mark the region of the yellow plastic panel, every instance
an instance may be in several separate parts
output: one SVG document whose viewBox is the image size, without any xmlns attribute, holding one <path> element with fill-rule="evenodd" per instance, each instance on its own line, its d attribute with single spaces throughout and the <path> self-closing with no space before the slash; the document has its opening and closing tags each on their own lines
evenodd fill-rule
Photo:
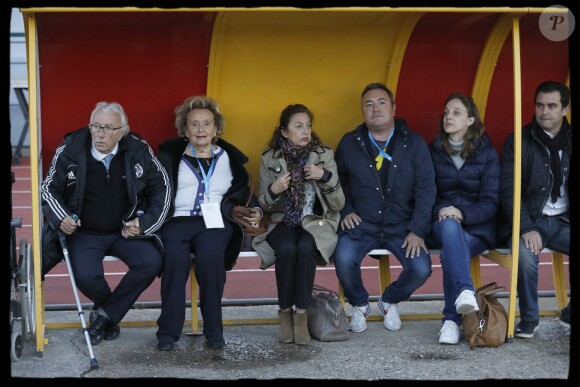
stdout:
<svg viewBox="0 0 580 387">
<path fill-rule="evenodd" d="M 482 120 L 484 120 L 486 111 L 488 95 L 498 58 L 512 27 L 512 16 L 507 14 L 499 18 L 488 37 L 480 58 L 472 93 L 474 101 L 478 108 Z"/>
<path fill-rule="evenodd" d="M 344 13 L 340 12 L 280 12 L 272 11 L 227 13 L 217 18 L 212 43 L 208 84 L 208 94 L 219 100 L 226 119 L 224 138 L 233 142 L 251 159 L 247 168 L 257 182 L 261 152 L 266 148 L 282 108 L 293 103 L 303 103 L 314 112 L 315 120 L 313 127 L 325 143 L 335 148 L 343 134 L 362 122 L 359 94 L 367 83 L 386 80 L 389 61 L 393 54 L 395 40 L 406 14 L 377 12 Z"/>
</svg>

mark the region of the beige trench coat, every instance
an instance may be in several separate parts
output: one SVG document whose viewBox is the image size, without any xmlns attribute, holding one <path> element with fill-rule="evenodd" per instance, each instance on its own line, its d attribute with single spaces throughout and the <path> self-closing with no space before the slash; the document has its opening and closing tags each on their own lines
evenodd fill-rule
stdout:
<svg viewBox="0 0 580 387">
<path fill-rule="evenodd" d="M 326 183 L 321 183 L 317 180 L 313 180 L 317 198 L 321 203 L 323 210 L 322 215 L 308 215 L 302 219 L 302 228 L 312 234 L 321 259 L 316 264 L 322 266 L 327 265 L 336 247 L 337 239 L 337 231 L 340 221 L 340 212 L 345 202 L 344 194 L 338 178 L 338 174 L 333 151 L 330 147 L 321 145 L 311 152 L 306 165 L 315 165 L 328 170 L 332 173 L 331 179 Z M 265 213 L 270 213 L 272 222 L 281 221 L 284 215 L 284 205 L 286 197 L 286 193 L 281 193 L 277 199 L 273 199 L 268 192 L 267 188 L 281 175 L 287 172 L 287 165 L 281 151 L 269 148 L 262 155 L 260 170 L 260 183 L 258 201 Z M 275 255 L 274 251 L 267 241 L 267 236 L 277 224 L 270 224 L 266 233 L 254 237 L 252 244 L 253 248 L 261 257 L 261 269 L 265 269 L 275 264 Z"/>
</svg>

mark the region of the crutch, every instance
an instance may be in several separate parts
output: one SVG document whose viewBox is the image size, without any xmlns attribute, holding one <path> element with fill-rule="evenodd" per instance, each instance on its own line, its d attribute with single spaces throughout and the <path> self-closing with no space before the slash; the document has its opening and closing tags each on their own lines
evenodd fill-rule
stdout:
<svg viewBox="0 0 580 387">
<path fill-rule="evenodd" d="M 87 326 L 85 321 L 84 312 L 82 309 L 72 269 L 70 262 L 68 251 L 66 243 L 66 239 L 65 234 L 60 231 L 57 231 L 58 233 L 60 243 L 63 253 L 67 267 L 76 302 L 77 306 L 78 313 L 80 317 L 83 330 L 89 351 L 90 357 L 90 366 L 91 370 L 99 369 L 98 363 L 93 353 L 92 344 L 91 344 Z"/>
</svg>

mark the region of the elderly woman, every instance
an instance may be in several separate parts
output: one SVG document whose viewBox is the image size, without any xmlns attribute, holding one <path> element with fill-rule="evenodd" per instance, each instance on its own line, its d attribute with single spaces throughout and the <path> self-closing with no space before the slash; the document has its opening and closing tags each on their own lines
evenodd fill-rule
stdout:
<svg viewBox="0 0 580 387">
<path fill-rule="evenodd" d="M 499 177 L 500 171 L 498 155 L 484 129 L 484 125 L 472 98 L 455 93 L 448 96 L 439 126 L 439 133 L 429 147 L 435 171 L 437 191 L 436 202 L 433 209 L 432 246 L 441 248 L 440 258 L 443 272 L 444 304 L 442 326 L 439 335 L 439 342 L 443 344 L 458 344 L 463 316 L 477 311 L 478 307 L 474 294 L 474 288 L 470 272 L 470 263 L 471 257 L 478 255 L 495 244 L 495 219 L 499 203 Z"/>
<path fill-rule="evenodd" d="M 243 165 L 249 160 L 241 151 L 220 138 L 224 128 L 224 119 L 215 100 L 204 96 L 191 96 L 175 109 L 175 123 L 179 138 L 171 139 L 159 145 L 159 160 L 168 172 L 173 196 L 167 219 L 160 232 L 165 246 L 165 258 L 161 283 L 162 310 L 158 322 L 158 350 L 171 351 L 181 334 L 185 318 L 185 289 L 191 266 L 191 252 L 195 254 L 195 274 L 199 287 L 200 308 L 203 320 L 203 333 L 210 348 L 219 349 L 224 347 L 221 301 L 226 280 L 226 270 L 231 270 L 239 254 L 243 237 L 242 228 L 232 220 L 230 213 L 233 206 L 245 203 L 250 193 L 248 186 L 249 176 Z M 256 225 L 261 217 L 261 210 L 253 208 L 252 215 L 246 219 Z M 194 306 L 197 300 L 191 300 Z"/>
<path fill-rule="evenodd" d="M 326 265 L 333 253 L 337 242 L 337 229 L 340 219 L 340 211 L 344 204 L 344 195 L 339 181 L 332 149 L 321 144 L 320 139 L 312 131 L 313 114 L 305 105 L 295 104 L 287 106 L 281 113 L 279 123 L 275 129 L 267 150 L 262 155 L 260 171 L 260 189 L 258 200 L 263 210 L 271 214 L 271 222 L 268 231 L 254 238 L 253 246 L 262 258 L 261 268 L 265 269 L 275 263 L 275 271 L 279 304 L 280 325 L 278 338 L 280 342 L 306 345 L 311 341 L 308 331 L 306 309 L 310 306 L 316 265 Z"/>
</svg>

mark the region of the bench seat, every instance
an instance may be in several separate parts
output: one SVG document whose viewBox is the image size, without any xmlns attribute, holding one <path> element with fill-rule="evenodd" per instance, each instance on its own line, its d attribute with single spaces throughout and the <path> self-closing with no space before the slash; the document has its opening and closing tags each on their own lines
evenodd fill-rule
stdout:
<svg viewBox="0 0 580 387">
<path fill-rule="evenodd" d="M 508 339 L 513 338 L 515 327 L 515 311 L 517 280 L 517 264 L 514 272 L 514 263 L 509 249 L 495 249 L 490 251 L 485 251 L 481 256 L 511 271 L 510 284 L 506 285 L 509 294 L 508 313 Z M 554 285 L 557 304 L 557 309 L 541 311 L 541 315 L 558 315 L 559 311 L 567 305 L 568 301 L 563 254 L 547 249 L 543 249 L 542 254 L 546 253 L 551 254 Z M 381 294 L 391 282 L 390 263 L 389 257 L 393 255 L 388 249 L 374 249 L 367 254 L 378 259 L 378 272 Z M 196 310 L 193 310 L 193 305 L 197 307 L 198 287 L 194 272 L 195 267 L 193 263 L 190 274 L 192 315 L 191 320 L 185 323 L 190 323 L 191 331 L 185 333 L 189 335 L 197 335 L 200 323 Z M 470 266 L 471 274 L 475 288 L 482 286 L 480 256 L 472 257 Z M 254 319 L 234 320 L 224 320 L 224 325 L 233 324 L 259 324 L 278 323 L 278 318 L 258 318 Z M 423 314 L 401 315 L 401 319 L 438 319 L 443 317 L 441 313 L 434 314 Z M 156 325 L 155 321 L 123 322 L 120 325 L 148 325 Z M 240 252 L 239 258 L 254 258 L 260 256 L 254 251 Z M 339 282 L 339 297 L 345 307 L 346 303 L 343 290 Z M 119 261 L 119 258 L 112 256 L 106 256 L 104 262 Z M 46 327 L 65 327 L 66 324 L 52 323 Z M 382 316 L 370 316 L 369 321 L 380 320 Z M 432 249 L 429 254 L 438 255 L 441 251 Z"/>
</svg>

